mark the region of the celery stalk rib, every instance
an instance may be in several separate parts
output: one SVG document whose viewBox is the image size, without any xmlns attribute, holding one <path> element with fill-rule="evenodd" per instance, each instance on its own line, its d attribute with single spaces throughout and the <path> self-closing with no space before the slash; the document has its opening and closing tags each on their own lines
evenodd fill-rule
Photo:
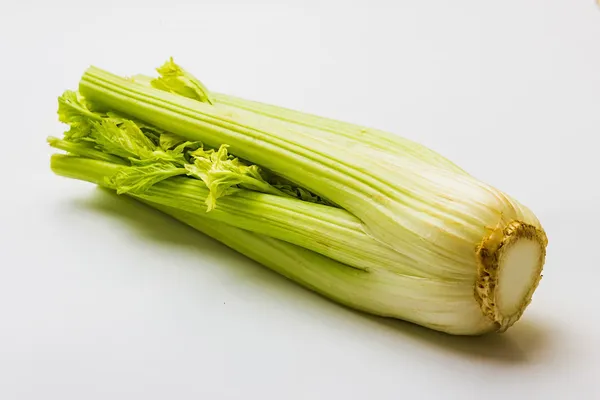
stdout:
<svg viewBox="0 0 600 400">
<path fill-rule="evenodd" d="M 121 111 L 192 140 L 200 140 L 214 147 L 226 142 L 231 148 L 232 153 L 271 170 L 292 181 L 338 204 L 359 218 L 365 224 L 368 231 L 380 240 L 399 250 L 422 243 L 422 238 L 430 234 L 431 228 L 423 223 L 419 215 L 429 214 L 433 224 L 447 224 L 445 217 L 449 209 L 443 210 L 421 201 L 420 196 L 393 182 L 414 180 L 414 174 L 408 172 L 413 168 L 427 169 L 427 165 L 413 160 L 393 159 L 383 152 L 372 149 L 363 149 L 359 152 L 351 151 L 355 143 L 340 137 L 336 141 L 323 139 L 298 130 L 291 131 L 282 124 L 278 124 L 251 113 L 238 117 L 211 105 L 155 89 L 145 87 L 91 66 L 80 80 L 80 92 L 92 101 Z M 446 248 L 434 246 L 432 252 L 447 252 Z"/>
<path fill-rule="evenodd" d="M 410 154 L 422 160 L 426 160 L 432 164 L 458 172 L 464 172 L 461 168 L 447 159 L 426 147 L 397 135 L 383 131 L 327 118 L 273 105 L 241 98 L 225 94 L 212 92 L 214 100 L 220 104 L 236 109 L 246 110 L 261 115 L 301 126 L 325 131 L 348 138 L 386 152 L 395 153 L 401 152 Z"/>
<path fill-rule="evenodd" d="M 477 307 L 472 300 L 472 293 L 468 286 L 457 282 L 399 274 L 383 269 L 367 271 L 357 269 L 305 248 L 275 238 L 241 229 L 210 217 L 213 212 L 201 214 L 185 211 L 178 207 L 185 202 L 177 203 L 177 207 L 162 204 L 160 196 L 140 196 L 132 194 L 126 194 L 170 215 L 288 278 L 337 302 L 365 312 L 386 317 L 401 318 L 433 329 L 445 331 L 455 334 L 469 334 L 474 331 L 485 332 L 492 328 L 488 321 L 477 316 Z M 122 166 L 84 158 L 56 154 L 52 156 L 51 165 L 54 172 L 60 175 L 106 186 L 106 177 L 118 171 Z M 461 320 L 460 326 L 455 325 L 457 318 Z M 461 310 L 461 314 L 457 315 L 456 309 Z"/>
<path fill-rule="evenodd" d="M 436 152 L 426 147 L 397 135 L 387 132 L 303 112 L 216 92 L 211 92 L 213 104 L 218 104 L 225 110 L 234 112 L 242 110 L 283 122 L 293 129 L 313 129 L 312 133 L 324 132 L 337 139 L 340 135 L 361 144 L 365 144 L 379 150 L 393 154 L 402 153 L 409 154 L 421 160 L 426 160 L 431 164 L 459 172 L 464 172 L 461 168 Z M 145 75 L 137 75 L 132 78 L 135 83 L 148 87 L 152 87 L 153 78 Z"/>
<path fill-rule="evenodd" d="M 467 315 L 473 308 L 469 301 L 471 294 L 459 285 L 422 278 L 391 274 L 382 271 L 372 272 L 360 271 L 301 247 L 266 236 L 236 228 L 224 223 L 212 221 L 204 217 L 145 200 L 139 200 L 150 206 L 211 237 L 238 252 L 295 282 L 336 302 L 361 311 L 385 317 L 399 318 L 399 313 L 411 313 L 415 318 L 402 318 L 411 322 L 416 322 L 433 329 L 459 334 L 469 334 L 469 330 L 463 328 L 458 330 L 448 329 L 456 318 L 453 314 L 457 306 Z M 479 320 L 473 320 L 465 317 L 465 326 L 471 324 L 468 328 L 483 331 L 489 328 Z M 434 306 L 436 301 L 442 301 L 445 305 L 441 308 Z M 427 291 L 434 295 L 430 298 L 421 294 Z"/>
<path fill-rule="evenodd" d="M 374 270 L 384 267 L 399 274 L 410 274 L 416 276 L 435 276 L 435 269 L 421 270 L 415 261 L 378 242 L 363 232 L 360 221 L 344 210 L 284 197 L 244 190 L 237 190 L 232 194 L 219 199 L 219 206 L 207 214 L 204 202 L 210 193 L 201 181 L 189 178 L 175 177 L 155 184 L 144 193 L 132 194 L 133 197 L 174 208 L 243 229 L 279 239 L 304 247 L 362 270 Z M 124 166 L 85 158 L 56 154 L 51 158 L 51 167 L 56 174 L 87 181 L 108 187 L 107 179 L 116 174 Z M 464 279 L 470 277 L 457 272 L 453 278 L 451 274 L 447 279 Z"/>
</svg>

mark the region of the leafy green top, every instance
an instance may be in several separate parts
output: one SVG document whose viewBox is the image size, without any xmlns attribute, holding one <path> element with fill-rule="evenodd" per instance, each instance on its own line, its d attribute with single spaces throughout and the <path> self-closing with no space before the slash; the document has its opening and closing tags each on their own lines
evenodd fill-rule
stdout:
<svg viewBox="0 0 600 400">
<path fill-rule="evenodd" d="M 331 204 L 310 192 L 266 171 L 262 171 L 260 167 L 245 162 L 228 153 L 228 145 L 223 143 L 218 150 L 204 147 L 201 142 L 190 142 L 179 136 L 111 111 L 98 111 L 79 92 L 67 91 L 59 98 L 58 116 L 60 121 L 71 126 L 62 139 L 48 138 L 50 145 L 76 155 L 128 165 L 106 181 L 119 193 L 142 193 L 160 181 L 179 175 L 183 175 L 202 180 L 211 192 L 206 201 L 208 212 L 216 207 L 217 199 L 241 188 L 279 196 L 292 197 L 314 203 Z M 158 69 L 160 77 L 152 81 L 152 85 L 171 92 L 212 104 L 208 90 L 195 78 L 170 60 Z"/>
</svg>

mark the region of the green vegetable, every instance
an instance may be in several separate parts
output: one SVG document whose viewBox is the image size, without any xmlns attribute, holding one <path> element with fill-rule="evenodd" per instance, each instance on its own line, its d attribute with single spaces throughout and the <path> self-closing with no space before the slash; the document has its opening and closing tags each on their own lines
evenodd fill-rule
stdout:
<svg viewBox="0 0 600 400">
<path fill-rule="evenodd" d="M 91 66 L 80 80 L 79 92 L 66 92 L 59 99 L 59 119 L 70 126 L 63 139 L 49 138 L 49 144 L 69 154 L 52 156 L 51 167 L 57 174 L 98 184 L 135 198 L 170 215 L 293 280 L 336 301 L 373 314 L 406 320 L 448 333 L 471 335 L 505 330 L 519 320 L 540 280 L 547 243 L 546 235 L 534 214 L 511 197 L 476 179 L 445 158 L 423 146 L 389 133 L 207 91 L 206 86 L 171 60 L 157 70 L 160 76 L 123 78 Z"/>
</svg>

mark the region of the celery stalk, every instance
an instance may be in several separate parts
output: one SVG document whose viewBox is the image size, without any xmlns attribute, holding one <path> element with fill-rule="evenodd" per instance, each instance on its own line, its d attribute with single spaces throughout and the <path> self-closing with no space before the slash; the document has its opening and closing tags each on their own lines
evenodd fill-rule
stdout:
<svg viewBox="0 0 600 400">
<path fill-rule="evenodd" d="M 477 307 L 472 304 L 472 292 L 468 288 L 454 283 L 402 275 L 390 274 L 386 271 L 366 272 L 355 269 L 301 247 L 262 235 L 250 232 L 194 214 L 143 200 L 141 201 L 171 216 L 295 282 L 328 298 L 352 308 L 383 317 L 399 318 L 437 330 L 460 335 L 476 332 L 481 333 L 490 330 L 490 322 L 478 315 Z"/>
<path fill-rule="evenodd" d="M 362 271 L 302 247 L 264 235 L 241 229 L 211 218 L 211 213 L 198 214 L 162 204 L 158 196 L 142 196 L 127 194 L 173 217 L 288 278 L 332 300 L 359 310 L 384 317 L 401 318 L 434 329 L 456 334 L 482 333 L 493 329 L 494 325 L 477 311 L 477 306 L 472 300 L 472 292 L 469 287 L 455 282 L 397 274 L 384 270 Z M 106 185 L 105 174 L 114 172 L 121 166 L 72 156 L 54 155 L 52 159 L 52 168 L 57 174 L 98 184 L 102 186 Z"/>
<path fill-rule="evenodd" d="M 215 102 L 229 107 L 233 110 L 246 110 L 254 113 L 300 126 L 331 132 L 336 135 L 342 135 L 347 138 L 385 152 L 393 153 L 404 152 L 433 165 L 459 172 L 464 172 L 459 166 L 428 148 L 400 136 L 383 131 L 323 117 L 264 103 L 248 100 L 233 96 L 213 92 L 213 98 Z"/>
<path fill-rule="evenodd" d="M 76 143 L 53 137 L 49 137 L 47 140 L 52 147 L 65 151 L 69 153 L 88 158 L 118 164 L 125 165 L 126 163 L 122 158 L 109 154 L 105 153 L 94 148 L 93 144 L 84 142 Z"/>
<path fill-rule="evenodd" d="M 367 230 L 378 239 L 401 251 L 406 251 L 408 246 L 420 245 L 431 233 L 431 226 L 450 231 L 454 230 L 448 214 L 453 210 L 458 217 L 471 218 L 456 207 L 436 207 L 448 202 L 435 191 L 443 181 L 436 182 L 430 187 L 422 185 L 423 179 L 418 179 L 411 170 L 420 170 L 424 174 L 433 174 L 432 167 L 406 158 L 394 158 L 377 150 L 366 148 L 355 149 L 354 143 L 341 137 L 336 141 L 314 136 L 307 132 L 289 130 L 286 126 L 250 113 L 231 114 L 217 107 L 152 88 L 147 88 L 91 66 L 80 81 L 80 92 L 92 102 L 111 107 L 191 140 L 200 140 L 214 147 L 226 142 L 235 154 L 272 171 L 338 204 L 362 220 Z M 432 247 L 431 252 L 443 252 L 450 257 L 445 248 Z M 467 177 L 460 176 L 466 186 L 472 186 Z M 483 227 L 478 227 L 476 233 L 483 237 Z M 484 191 L 479 190 L 478 196 L 490 196 Z M 435 171 L 434 179 L 441 175 Z M 427 221 L 423 225 L 423 216 Z"/>
<path fill-rule="evenodd" d="M 286 123 L 292 129 L 313 129 L 317 132 L 327 132 L 335 136 L 341 135 L 346 138 L 382 151 L 394 154 L 400 152 L 428 162 L 433 165 L 459 172 L 464 172 L 460 167 L 437 153 L 426 147 L 397 135 L 383 131 L 298 111 L 286 108 L 216 92 L 211 92 L 211 104 L 218 104 L 225 110 L 235 113 L 241 110 L 249 111 L 256 114 Z M 130 79 L 134 82 L 149 87 L 155 86 L 161 90 L 161 85 L 155 85 L 156 79 L 151 77 L 139 74 Z M 187 93 L 182 91 L 178 93 L 185 97 Z"/>
<path fill-rule="evenodd" d="M 332 258 L 358 269 L 367 270 L 385 269 L 398 274 L 407 274 L 426 277 L 431 276 L 443 276 L 448 280 L 468 279 L 458 266 L 455 266 L 455 274 L 448 274 L 453 267 L 420 269 L 416 262 L 380 243 L 362 231 L 360 220 L 343 210 L 290 198 L 277 196 L 245 190 L 238 190 L 230 195 L 219 199 L 219 207 L 207 213 L 204 201 L 209 195 L 209 191 L 200 180 L 179 177 L 158 182 L 143 193 L 129 193 L 133 197 L 184 211 L 190 214 L 204 216 L 207 220 L 222 222 L 237 227 L 292 243 Z M 56 174 L 93 183 L 110 188 L 110 177 L 115 175 L 124 166 L 91 159 L 58 154 L 51 157 L 51 168 Z"/>
</svg>

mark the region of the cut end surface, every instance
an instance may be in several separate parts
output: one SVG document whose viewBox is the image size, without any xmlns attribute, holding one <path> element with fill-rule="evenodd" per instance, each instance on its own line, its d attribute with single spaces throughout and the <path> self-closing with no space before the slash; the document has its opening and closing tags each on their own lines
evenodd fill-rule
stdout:
<svg viewBox="0 0 600 400">
<path fill-rule="evenodd" d="M 479 266 L 477 279 L 475 287 L 475 296 L 484 314 L 496 323 L 499 332 L 503 332 L 511 326 L 519 319 L 530 302 L 533 294 L 540 280 L 545 258 L 547 239 L 545 233 L 534 226 L 518 221 L 512 221 L 502 229 L 494 232 L 481 243 L 477 252 Z"/>
</svg>

